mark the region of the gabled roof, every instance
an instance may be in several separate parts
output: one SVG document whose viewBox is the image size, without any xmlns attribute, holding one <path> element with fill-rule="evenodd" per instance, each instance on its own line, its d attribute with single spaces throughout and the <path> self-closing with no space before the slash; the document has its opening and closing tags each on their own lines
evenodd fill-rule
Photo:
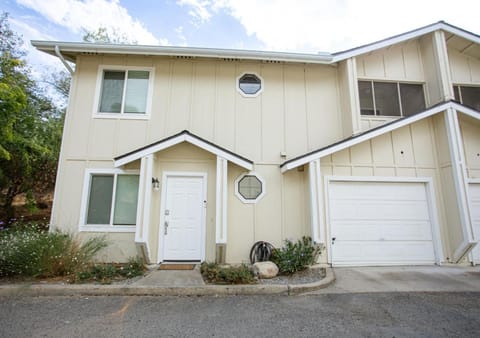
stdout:
<svg viewBox="0 0 480 338">
<path fill-rule="evenodd" d="M 155 46 L 136 45 L 106 44 L 79 42 L 45 41 L 32 40 L 31 44 L 39 50 L 54 56 L 63 57 L 68 61 L 75 62 L 77 55 L 98 55 L 109 54 L 132 55 L 144 55 L 201 58 L 270 61 L 318 64 L 333 64 L 346 59 L 422 36 L 438 30 L 442 30 L 451 34 L 465 39 L 475 44 L 480 44 L 480 36 L 442 21 L 439 22 L 362 46 L 332 54 L 327 52 L 315 53 L 301 53 L 243 50 L 189 47 Z"/>
<path fill-rule="evenodd" d="M 423 35 L 431 33 L 438 30 L 441 30 L 463 38 L 477 44 L 480 44 L 480 36 L 478 35 L 442 21 L 432 24 L 394 36 L 348 50 L 333 53 L 333 58 L 332 62 L 337 62 L 359 55 L 367 53 L 412 39 L 418 38 Z"/>
<path fill-rule="evenodd" d="M 247 159 L 230 151 L 191 133 L 186 130 L 151 144 L 114 158 L 114 166 L 119 167 L 160 151 L 168 148 L 183 142 L 187 142 L 211 153 L 224 158 L 231 162 L 236 164 L 248 170 L 252 170 L 253 166 L 253 161 Z"/>
<path fill-rule="evenodd" d="M 280 165 L 282 173 L 329 155 L 353 146 L 360 143 L 374 138 L 426 118 L 444 111 L 450 108 L 474 118 L 480 120 L 480 112 L 465 106 L 455 101 L 448 101 L 446 102 L 440 103 L 420 113 L 399 119 L 345 139 L 327 146 L 289 160 Z"/>
</svg>

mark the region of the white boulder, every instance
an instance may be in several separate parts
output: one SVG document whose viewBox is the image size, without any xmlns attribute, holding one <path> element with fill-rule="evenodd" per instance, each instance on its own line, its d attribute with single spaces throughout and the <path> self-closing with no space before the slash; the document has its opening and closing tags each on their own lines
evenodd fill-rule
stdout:
<svg viewBox="0 0 480 338">
<path fill-rule="evenodd" d="M 269 279 L 274 277 L 278 275 L 279 270 L 278 266 L 274 263 L 270 261 L 266 261 L 264 262 L 257 262 L 253 264 L 253 271 L 256 276 L 261 279 Z"/>
</svg>

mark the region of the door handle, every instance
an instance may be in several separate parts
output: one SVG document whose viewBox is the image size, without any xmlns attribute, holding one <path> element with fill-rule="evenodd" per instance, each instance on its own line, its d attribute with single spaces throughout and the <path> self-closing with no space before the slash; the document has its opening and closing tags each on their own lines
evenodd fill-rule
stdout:
<svg viewBox="0 0 480 338">
<path fill-rule="evenodd" d="M 164 235 L 167 235 L 168 233 L 168 227 L 169 225 L 168 221 L 165 221 L 164 224 Z"/>
<path fill-rule="evenodd" d="M 332 243 L 331 244 L 333 245 L 335 243 L 336 237 L 333 237 L 332 239 Z"/>
</svg>

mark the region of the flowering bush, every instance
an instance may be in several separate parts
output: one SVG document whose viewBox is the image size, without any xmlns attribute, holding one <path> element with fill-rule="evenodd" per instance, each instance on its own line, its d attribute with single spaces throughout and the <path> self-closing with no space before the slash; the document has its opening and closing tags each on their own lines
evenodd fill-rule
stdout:
<svg viewBox="0 0 480 338">
<path fill-rule="evenodd" d="M 279 249 L 273 249 L 271 260 L 279 267 L 280 274 L 291 274 L 305 269 L 310 265 L 314 265 L 321 250 L 320 246 L 314 244 L 311 238 L 303 236 L 301 240 L 299 240 L 295 243 L 289 240 L 285 240 L 285 246 Z"/>
<path fill-rule="evenodd" d="M 82 243 L 71 235 L 60 232 L 50 232 L 40 229 L 36 224 L 30 224 L 0 231 L 0 276 L 22 276 L 41 277 L 64 276 L 72 275 L 89 267 L 94 256 L 102 249 L 108 245 L 104 237 L 97 237 L 91 238 Z"/>
</svg>

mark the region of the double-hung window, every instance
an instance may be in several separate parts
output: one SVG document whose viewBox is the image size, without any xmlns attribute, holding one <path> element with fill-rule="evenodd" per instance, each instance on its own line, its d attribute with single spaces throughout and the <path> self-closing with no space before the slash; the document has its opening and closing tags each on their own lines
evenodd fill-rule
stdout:
<svg viewBox="0 0 480 338">
<path fill-rule="evenodd" d="M 472 86 L 454 85 L 453 87 L 454 89 L 455 99 L 461 103 L 478 111 L 480 111 L 480 86 Z"/>
<path fill-rule="evenodd" d="M 97 100 L 96 101 L 95 111 L 97 117 L 145 118 L 149 115 L 151 96 L 153 84 L 153 70 L 150 68 L 123 68 L 102 66 L 99 71 Z"/>
<path fill-rule="evenodd" d="M 372 81 L 365 81 L 363 80 L 358 82 L 361 115 L 380 116 L 409 116 L 419 112 L 425 109 L 425 96 L 422 84 Z"/>
<path fill-rule="evenodd" d="M 124 230 L 130 228 L 134 228 L 136 222 L 139 182 L 139 176 L 137 172 L 111 171 L 92 170 L 87 172 L 85 180 L 85 188 L 83 205 L 81 226 L 87 230 L 93 228 L 100 228 L 105 231 L 110 231 Z"/>
</svg>

